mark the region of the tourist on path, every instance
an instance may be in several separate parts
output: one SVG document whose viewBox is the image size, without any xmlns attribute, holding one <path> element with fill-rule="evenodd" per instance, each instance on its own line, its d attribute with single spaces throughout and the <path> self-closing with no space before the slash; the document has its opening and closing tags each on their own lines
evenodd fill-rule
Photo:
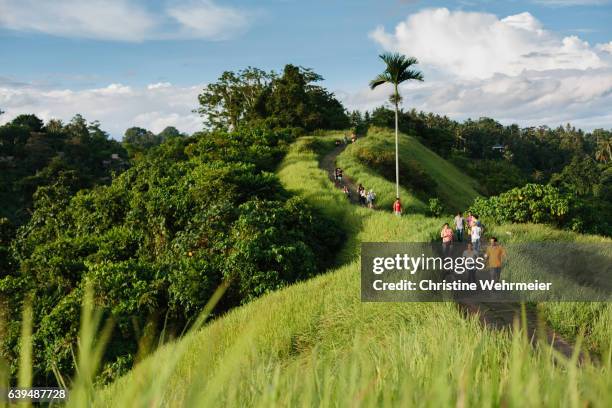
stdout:
<svg viewBox="0 0 612 408">
<path fill-rule="evenodd" d="M 499 281 L 501 275 L 501 271 L 503 262 L 506 257 L 506 252 L 504 248 L 499 244 L 496 237 L 491 237 L 490 242 L 485 254 L 485 258 L 488 262 L 489 273 L 491 281 Z"/>
<path fill-rule="evenodd" d="M 376 197 L 376 196 L 375 192 L 372 190 L 371 189 L 368 193 L 367 197 L 368 207 L 372 209 L 373 207 L 374 209 L 374 204 Z"/>
<path fill-rule="evenodd" d="M 349 201 L 350 201 L 350 195 L 351 197 L 350 189 L 345 185 L 343 188 L 343 192 Z"/>
<path fill-rule="evenodd" d="M 473 262 L 469 263 L 470 267 L 466 267 L 468 274 L 468 279 L 467 279 L 469 283 L 476 283 L 476 274 L 475 261 L 478 255 L 479 254 L 475 251 L 471 242 L 468 242 L 466 250 L 463 252 L 462 257 L 466 259 L 470 258 L 474 260 Z"/>
<path fill-rule="evenodd" d="M 402 214 L 402 208 L 401 203 L 399 197 L 398 197 L 393 204 L 393 211 L 396 216 L 401 216 Z"/>
<path fill-rule="evenodd" d="M 442 244 L 443 254 L 445 257 L 450 255 L 453 239 L 453 232 L 448 223 L 445 223 L 441 231 L 440 236 L 442 240 Z"/>
<path fill-rule="evenodd" d="M 480 253 L 481 245 L 481 239 L 482 229 L 478 224 L 474 223 L 474 224 L 471 228 L 471 241 L 473 245 L 475 250 Z"/>
<path fill-rule="evenodd" d="M 461 212 L 458 212 L 454 219 L 456 230 L 456 237 L 458 242 L 462 242 L 463 240 L 464 223 L 464 219 Z"/>
</svg>

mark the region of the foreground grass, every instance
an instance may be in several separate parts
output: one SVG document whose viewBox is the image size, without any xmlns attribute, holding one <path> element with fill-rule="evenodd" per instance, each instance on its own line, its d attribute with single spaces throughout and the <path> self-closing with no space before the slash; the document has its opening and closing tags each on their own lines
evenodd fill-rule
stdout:
<svg viewBox="0 0 612 408">
<path fill-rule="evenodd" d="M 417 215 L 402 218 L 349 205 L 342 193 L 333 188 L 326 175 L 317 165 L 318 153 L 325 150 L 332 137 L 299 139 L 277 172 L 286 187 L 304 196 L 309 202 L 341 220 L 351 235 L 340 258 L 343 265 L 324 275 L 263 297 L 162 348 L 113 385 L 71 402 L 75 407 L 89 401 L 95 406 L 262 406 L 501 406 L 610 406 L 612 402 L 612 379 L 609 353 L 597 367 L 588 363 L 578 369 L 575 360 L 554 359 L 554 352 L 545 344 L 533 349 L 517 325 L 514 333 L 484 329 L 475 318 L 463 316 L 452 303 L 366 303 L 360 302 L 358 243 L 365 241 L 426 241 L 435 236 L 442 221 Z"/>
</svg>

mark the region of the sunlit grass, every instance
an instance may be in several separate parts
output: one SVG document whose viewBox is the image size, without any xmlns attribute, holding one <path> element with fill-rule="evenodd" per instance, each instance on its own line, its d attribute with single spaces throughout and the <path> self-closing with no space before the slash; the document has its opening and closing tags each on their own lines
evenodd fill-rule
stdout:
<svg viewBox="0 0 612 408">
<path fill-rule="evenodd" d="M 519 323 L 512 331 L 487 329 L 473 316 L 464 316 L 453 303 L 362 303 L 360 299 L 359 243 L 367 241 L 428 241 L 435 237 L 444 220 L 415 215 L 398 218 L 387 212 L 369 210 L 351 205 L 339 190 L 335 189 L 317 163 L 319 154 L 331 146 L 332 135 L 327 135 L 318 146 L 319 151 L 311 151 L 312 138 L 302 138 L 294 145 L 277 172 L 284 185 L 330 216 L 337 217 L 349 233 L 337 268 L 323 275 L 267 295 L 189 333 L 181 339 L 165 345 L 140 363 L 127 375 L 107 387 L 89 392 L 79 392 L 79 386 L 88 389 L 91 379 L 77 379 L 70 406 L 135 407 L 176 406 L 210 407 L 333 406 L 493 406 L 522 407 L 529 406 L 606 407 L 612 405 L 612 382 L 610 352 L 602 353 L 600 364 L 577 365 L 577 352 L 573 359 L 565 359 L 543 343 L 533 348 Z M 93 316 L 81 327 L 79 361 L 88 361 L 89 369 L 80 370 L 80 375 L 91 376 L 99 356 L 95 346 L 104 343 L 92 328 L 98 325 L 94 311 L 85 308 L 84 316 Z M 513 240 L 555 237 L 556 231 L 540 226 L 500 226 L 492 230 Z M 204 312 L 201 322 L 215 302 L 215 297 Z M 602 332 L 602 339 L 611 337 Z"/>
<path fill-rule="evenodd" d="M 448 211 L 465 210 L 479 195 L 476 190 L 476 181 L 420 143 L 413 136 L 401 134 L 399 141 L 399 155 L 400 161 L 407 161 L 412 160 L 418 163 L 437 184 L 436 193 Z M 366 148 L 375 151 L 394 151 L 394 133 L 390 130 L 378 128 L 373 128 L 368 131 L 367 137 L 358 140 L 356 144 L 348 147 L 338 158 L 339 165 L 358 182 L 375 189 L 379 198 L 380 205 L 389 209 L 395 197 L 395 186 L 393 182 L 385 179 L 359 161 L 355 154 L 357 149 Z M 401 188 L 401 197 L 405 197 L 406 202 L 404 206 L 409 212 L 425 212 L 428 204 L 404 188 Z M 400 174 L 400 179 L 414 177 L 410 174 Z"/>
</svg>

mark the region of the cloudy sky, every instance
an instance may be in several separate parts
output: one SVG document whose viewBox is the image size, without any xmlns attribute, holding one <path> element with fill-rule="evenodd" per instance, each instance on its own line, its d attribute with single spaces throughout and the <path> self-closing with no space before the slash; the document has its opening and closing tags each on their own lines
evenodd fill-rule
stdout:
<svg viewBox="0 0 612 408">
<path fill-rule="evenodd" d="M 419 59 L 426 82 L 403 86 L 404 106 L 448 115 L 457 119 L 491 116 L 505 123 L 554 126 L 569 122 L 586 129 L 612 126 L 612 0 L 467 0 L 445 1 L 391 0 L 302 1 L 294 0 L 229 1 L 213 0 L 0 0 L 0 110 L 0 124 L 21 113 L 35 113 L 44 119 L 57 118 L 68 120 L 76 113 L 82 113 L 89 121 L 98 120 L 113 137 L 120 138 L 127 127 L 140 126 L 157 132 L 170 124 L 187 133 L 201 129 L 200 119 L 191 112 L 197 106 L 197 94 L 207 82 L 214 81 L 224 69 L 235 70 L 250 66 L 279 70 L 286 62 L 310 67 L 325 77 L 324 85 L 334 91 L 350 109 L 370 109 L 386 102 L 388 89 L 368 90 L 368 81 L 384 68 L 376 56 L 383 51 L 398 51 Z"/>
</svg>

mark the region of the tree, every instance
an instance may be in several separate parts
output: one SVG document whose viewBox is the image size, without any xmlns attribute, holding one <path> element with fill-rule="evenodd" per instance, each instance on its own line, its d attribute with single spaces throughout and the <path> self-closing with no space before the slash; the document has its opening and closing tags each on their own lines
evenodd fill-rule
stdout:
<svg viewBox="0 0 612 408">
<path fill-rule="evenodd" d="M 158 135 L 158 136 L 162 142 L 172 137 L 174 137 L 181 136 L 180 132 L 174 127 L 172 126 L 168 126 L 162 130 Z"/>
<path fill-rule="evenodd" d="M 608 132 L 599 129 L 593 132 L 597 134 L 597 144 L 595 154 L 595 160 L 605 163 L 612 161 L 612 137 L 608 134 L 606 138 L 605 134 Z"/>
<path fill-rule="evenodd" d="M 389 100 L 394 104 L 395 110 L 395 151 L 396 173 L 396 196 L 399 200 L 399 179 L 398 126 L 399 104 L 401 100 L 399 92 L 399 84 L 411 80 L 423 81 L 423 76 L 421 72 L 410 68 L 418 63 L 417 59 L 413 57 L 407 57 L 398 53 L 385 53 L 379 56 L 385 63 L 386 67 L 384 72 L 380 74 L 370 82 L 370 88 L 373 89 L 386 83 L 393 85 L 394 91 Z"/>
<path fill-rule="evenodd" d="M 43 121 L 33 114 L 21 114 L 16 117 L 12 120 L 12 124 L 20 126 L 24 126 L 28 128 L 31 132 L 40 132 L 43 126 Z"/>
<path fill-rule="evenodd" d="M 273 72 L 267 72 L 251 67 L 237 72 L 225 71 L 215 83 L 208 85 L 199 96 L 200 107 L 198 111 L 203 118 L 206 126 L 213 130 L 239 130 L 245 124 L 251 125 L 256 122 L 263 122 L 270 128 L 281 128 L 285 127 L 300 128 L 307 130 L 322 129 L 342 129 L 348 127 L 350 123 L 344 107 L 333 94 L 315 83 L 322 80 L 322 77 L 310 69 L 289 64 L 284 67 L 282 75 L 279 76 Z"/>
<path fill-rule="evenodd" d="M 131 157 L 135 156 L 143 153 L 152 147 L 159 145 L 161 142 L 161 138 L 150 131 L 146 129 L 138 127 L 131 127 L 124 132 L 123 144 Z"/>
<path fill-rule="evenodd" d="M 223 72 L 216 82 L 207 85 L 198 97 L 200 105 L 198 112 L 204 119 L 204 124 L 209 128 L 219 130 L 236 129 L 243 119 L 249 119 L 255 111 L 255 106 L 258 102 L 261 94 L 276 75 L 272 72 L 267 72 L 251 66 L 238 72 L 227 71 Z"/>
</svg>

